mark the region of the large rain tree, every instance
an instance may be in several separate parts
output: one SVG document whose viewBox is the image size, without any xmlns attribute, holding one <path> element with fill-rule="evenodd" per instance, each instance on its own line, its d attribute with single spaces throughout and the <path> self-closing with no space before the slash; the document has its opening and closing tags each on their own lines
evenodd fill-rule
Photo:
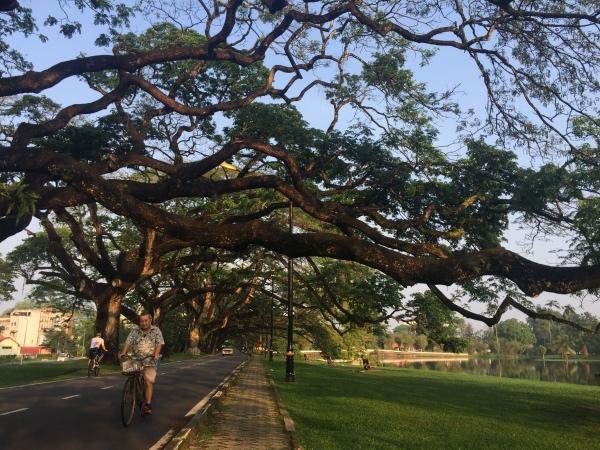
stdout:
<svg viewBox="0 0 600 450">
<path fill-rule="evenodd" d="M 95 202 L 143 227 L 201 246 L 235 250 L 256 246 L 293 257 L 320 257 L 352 261 L 377 269 L 404 286 L 425 283 L 450 308 L 489 324 L 497 322 L 508 305 L 535 316 L 528 298 L 546 291 L 567 294 L 596 290 L 600 285 L 600 262 L 598 258 L 598 81 L 600 9 L 597 2 L 557 1 L 516 2 L 487 0 L 403 2 L 356 1 L 154 1 L 118 3 L 108 0 L 63 0 L 40 11 L 28 9 L 25 1 L 0 3 L 1 182 L 0 233 L 3 239 L 25 229 L 35 216 Z M 474 116 L 460 110 L 454 91 L 434 92 L 418 79 L 438 51 L 475 72 L 488 106 Z M 510 220 L 518 220 L 542 237 L 563 236 L 570 264 L 542 265 L 501 246 Z M 28 62 L 20 34 L 55 42 L 79 34 L 90 36 L 100 47 L 95 53 L 62 60 L 43 68 Z M 499 292 L 508 295 L 491 318 L 474 314 L 435 287 L 457 284 L 466 292 L 496 301 Z M 463 144 L 451 153 L 436 145 L 436 123 L 456 119 Z M 52 87 L 72 85 L 94 99 L 62 106 Z M 220 208 L 173 209 L 167 205 L 179 198 L 220 200 Z M 291 234 L 279 219 L 290 201 L 301 222 Z M 310 125 L 300 111 L 311 106 L 328 120 Z M 127 25 L 152 24 L 146 31 L 127 31 Z M 106 128 L 100 139 L 91 139 L 100 127 Z M 499 286 L 494 293 L 484 286 Z"/>
</svg>

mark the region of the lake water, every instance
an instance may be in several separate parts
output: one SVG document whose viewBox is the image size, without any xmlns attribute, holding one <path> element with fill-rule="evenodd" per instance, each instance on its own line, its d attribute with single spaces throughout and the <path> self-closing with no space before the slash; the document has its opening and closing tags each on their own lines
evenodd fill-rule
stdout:
<svg viewBox="0 0 600 450">
<path fill-rule="evenodd" d="M 517 378 L 532 380 L 554 382 L 564 382 L 577 384 L 600 385 L 600 362 L 569 361 L 568 363 L 561 361 L 513 360 L 474 359 L 455 361 L 449 360 L 424 362 L 412 360 L 401 360 L 385 363 L 384 366 L 391 367 L 401 367 L 425 370 L 435 370 L 449 372 L 460 372 L 477 375 L 483 375 L 500 377 Z"/>
</svg>

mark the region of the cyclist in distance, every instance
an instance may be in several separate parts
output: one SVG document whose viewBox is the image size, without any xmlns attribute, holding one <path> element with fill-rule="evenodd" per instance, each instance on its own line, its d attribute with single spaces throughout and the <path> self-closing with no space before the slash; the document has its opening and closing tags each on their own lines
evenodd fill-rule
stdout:
<svg viewBox="0 0 600 450">
<path fill-rule="evenodd" d="M 105 340 L 101 337 L 101 333 L 97 332 L 90 342 L 89 353 L 89 359 L 92 360 L 98 356 L 98 361 L 100 361 L 102 357 L 103 353 L 101 352 L 107 352 L 104 341 Z"/>
<path fill-rule="evenodd" d="M 153 393 L 153 389 L 156 378 L 156 361 L 160 354 L 164 341 L 162 334 L 159 328 L 152 324 L 152 316 L 148 313 L 144 312 L 139 317 L 139 326 L 132 329 L 126 340 L 123 348 L 119 355 L 121 357 L 130 351 L 134 359 L 142 361 L 144 365 L 143 371 L 145 382 L 145 402 L 142 408 L 142 413 L 146 415 L 152 414 L 152 409 L 151 404 Z"/>
</svg>

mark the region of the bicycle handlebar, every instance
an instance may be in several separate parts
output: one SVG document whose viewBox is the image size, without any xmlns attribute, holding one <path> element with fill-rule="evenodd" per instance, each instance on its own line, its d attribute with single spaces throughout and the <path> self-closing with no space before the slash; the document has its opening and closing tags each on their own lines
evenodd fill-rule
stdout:
<svg viewBox="0 0 600 450">
<path fill-rule="evenodd" d="M 121 355 L 120 360 L 120 361 L 129 360 L 139 360 L 137 361 L 143 362 L 147 360 L 154 360 L 154 361 L 157 365 L 158 363 L 162 357 L 162 355 L 158 355 L 158 357 L 154 358 L 154 356 L 148 356 L 141 358 L 136 358 L 132 356 L 134 355 L 124 354 L 126 355 Z"/>
</svg>

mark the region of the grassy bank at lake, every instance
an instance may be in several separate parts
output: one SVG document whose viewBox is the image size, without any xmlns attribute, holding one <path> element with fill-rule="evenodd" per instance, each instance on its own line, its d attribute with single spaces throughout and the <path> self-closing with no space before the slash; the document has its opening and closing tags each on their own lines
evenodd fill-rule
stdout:
<svg viewBox="0 0 600 450">
<path fill-rule="evenodd" d="M 4 364 L 0 366 L 0 387 L 4 387 L 34 383 L 39 382 L 52 381 L 87 376 L 87 359 L 77 359 L 66 361 L 29 361 L 25 362 L 21 365 L 17 363 L 11 364 Z M 161 364 L 188 359 L 199 358 L 188 353 L 176 353 L 164 358 Z M 121 367 L 116 364 L 102 363 L 100 376 L 119 371 Z"/>
<path fill-rule="evenodd" d="M 568 357 L 567 361 L 572 362 L 583 362 L 581 363 L 590 362 L 600 362 L 600 356 L 596 355 L 590 355 L 587 359 L 579 355 L 574 355 Z M 557 355 L 551 355 L 544 358 L 540 357 L 533 358 L 537 361 L 557 361 L 562 362 L 566 360 L 562 357 Z"/>
<path fill-rule="evenodd" d="M 277 361 L 273 363 L 265 363 L 268 371 L 272 374 L 285 405 L 295 422 L 301 444 L 307 449 L 527 449 L 585 449 L 600 448 L 600 391 L 598 387 L 555 383 L 548 383 L 451 373 L 405 369 L 377 369 L 361 373 L 357 367 L 336 367 L 306 363 L 296 363 L 297 382 L 288 384 L 283 381 L 284 362 Z"/>
</svg>

